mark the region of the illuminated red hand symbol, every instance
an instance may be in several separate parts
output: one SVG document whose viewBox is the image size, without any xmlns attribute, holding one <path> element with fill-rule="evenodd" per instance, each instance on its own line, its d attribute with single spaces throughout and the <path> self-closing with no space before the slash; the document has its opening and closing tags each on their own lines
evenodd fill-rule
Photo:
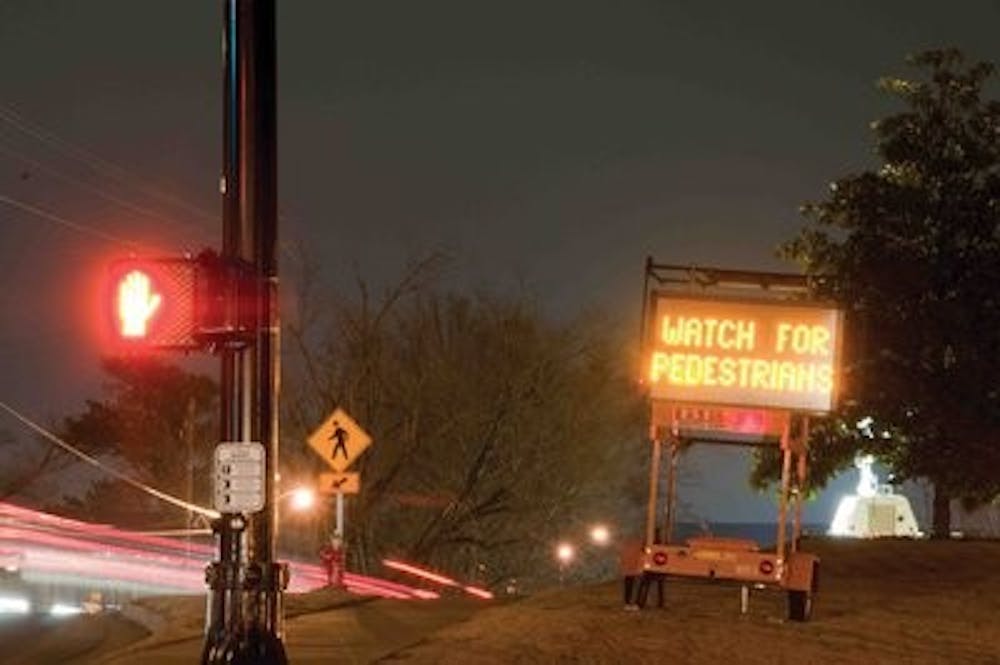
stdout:
<svg viewBox="0 0 1000 665">
<path fill-rule="evenodd" d="M 118 300 L 118 315 L 121 322 L 121 336 L 135 338 L 146 336 L 150 319 L 159 307 L 163 298 L 158 294 L 153 293 L 151 281 L 148 275 L 138 270 L 133 270 L 119 283 Z"/>
</svg>

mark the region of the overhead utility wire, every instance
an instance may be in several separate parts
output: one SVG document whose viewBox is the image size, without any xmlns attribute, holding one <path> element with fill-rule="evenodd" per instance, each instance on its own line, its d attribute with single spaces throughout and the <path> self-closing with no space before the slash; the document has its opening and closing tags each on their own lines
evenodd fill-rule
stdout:
<svg viewBox="0 0 1000 665">
<path fill-rule="evenodd" d="M 16 129 L 44 143 L 50 147 L 88 166 L 95 171 L 103 174 L 122 184 L 128 185 L 148 195 L 170 203 L 213 222 L 219 219 L 218 215 L 194 205 L 168 193 L 163 192 L 134 176 L 120 166 L 101 157 L 90 151 L 75 145 L 44 128 L 28 121 L 16 112 L 6 107 L 0 106 L 0 121 L 6 122 Z M 299 258 L 287 240 L 279 239 L 281 249 L 289 259 L 295 260 Z M 279 214 L 279 219 L 286 220 L 285 216 Z"/>
<path fill-rule="evenodd" d="M 90 226 L 77 222 L 72 221 L 60 216 L 27 203 L 23 202 L 0 193 L 0 202 L 42 218 L 72 230 L 110 242 L 133 248 L 137 247 L 138 243 L 105 232 Z"/>
<path fill-rule="evenodd" d="M 19 152 L 9 149 L 0 143 L 0 153 L 19 161 L 35 170 L 46 173 L 54 177 L 91 193 L 109 202 L 120 206 L 148 218 L 157 220 L 171 226 L 180 227 L 189 227 L 205 237 L 210 234 L 209 230 L 202 225 L 193 221 L 175 219 L 105 191 L 89 183 L 62 172 Z"/>
<path fill-rule="evenodd" d="M 212 519 L 220 518 L 219 512 L 181 499 L 136 480 L 124 473 L 104 464 L 98 459 L 80 450 L 2 401 L 0 401 L 0 408 L 29 428 L 39 434 L 58 447 L 125 483 L 160 500 L 188 511 L 194 512 Z"/>
<path fill-rule="evenodd" d="M 218 215 L 191 204 L 183 199 L 152 186 L 131 174 L 128 170 L 84 148 L 77 146 L 35 123 L 29 121 L 10 108 L 0 106 L 0 120 L 17 130 L 47 145 L 57 151 L 88 166 L 93 170 L 121 183 L 134 187 L 152 197 L 171 204 L 208 220 L 218 220 Z"/>
</svg>

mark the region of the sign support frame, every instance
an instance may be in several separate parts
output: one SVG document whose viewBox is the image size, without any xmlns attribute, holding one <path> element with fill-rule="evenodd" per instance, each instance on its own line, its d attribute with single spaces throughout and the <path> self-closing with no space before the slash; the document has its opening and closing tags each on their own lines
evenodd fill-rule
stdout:
<svg viewBox="0 0 1000 665">
<path fill-rule="evenodd" d="M 809 416 L 834 409 L 835 387 L 831 392 L 828 406 L 821 408 L 796 404 L 755 402 L 725 404 L 709 399 L 694 399 L 660 393 L 656 397 L 644 373 L 640 381 L 649 389 L 651 458 L 646 524 L 645 581 L 660 575 L 742 581 L 745 593 L 747 581 L 775 586 L 788 592 L 790 620 L 808 621 L 818 578 L 819 557 L 799 551 L 808 464 Z M 676 498 L 676 467 L 678 454 L 690 444 L 702 442 L 736 445 L 779 445 L 782 455 L 777 542 L 773 552 L 748 547 L 746 539 L 697 538 L 678 545 L 671 544 Z M 650 357 L 653 324 L 657 286 L 669 286 L 673 295 L 697 301 L 698 289 L 714 290 L 704 300 L 766 303 L 759 291 L 778 290 L 806 296 L 815 278 L 799 275 L 655 264 L 650 256 L 646 262 L 640 345 L 643 357 Z M 663 539 L 655 537 L 662 448 L 667 442 L 671 446 L 664 508 L 666 531 Z M 777 413 L 781 418 L 761 417 L 759 423 L 742 424 L 725 414 L 734 410 L 754 410 Z M 836 345 L 832 360 L 834 373 L 838 370 L 843 312 L 835 311 Z M 681 409 L 692 407 L 722 413 L 718 416 L 682 416 Z M 790 299 L 789 304 L 824 307 L 822 303 Z M 792 522 L 790 541 L 786 526 L 790 518 Z M 757 298 L 747 298 L 755 289 Z M 778 296 L 770 300 L 780 303 Z"/>
<path fill-rule="evenodd" d="M 335 499 L 336 505 L 336 515 L 335 534 L 338 538 L 343 539 L 345 531 L 344 493 L 341 491 L 337 491 Z"/>
</svg>

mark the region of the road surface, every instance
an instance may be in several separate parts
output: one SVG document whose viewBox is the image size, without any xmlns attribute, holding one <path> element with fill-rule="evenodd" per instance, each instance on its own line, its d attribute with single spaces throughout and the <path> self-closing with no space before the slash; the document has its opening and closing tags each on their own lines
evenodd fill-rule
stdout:
<svg viewBox="0 0 1000 665">
<path fill-rule="evenodd" d="M 405 601 L 380 599 L 349 605 L 335 609 L 297 616 L 287 621 L 286 648 L 291 662 L 296 665 L 323 664 L 367 664 L 418 643 L 434 632 L 466 619 L 483 606 L 478 600 L 452 599 L 429 601 Z M 141 643 L 111 658 L 96 659 L 91 662 L 109 665 L 132 665 L 139 662 L 145 665 L 190 665 L 197 662 L 202 648 L 202 636 L 198 635 L 149 648 L 141 648 Z"/>
<path fill-rule="evenodd" d="M 103 616 L 83 616 L 70 619 L 62 619 L 39 615 L 25 617 L 17 616 L 0 616 L 0 665 L 72 665 L 97 662 L 103 657 L 149 635 L 139 626 L 116 615 L 110 614 Z"/>
</svg>

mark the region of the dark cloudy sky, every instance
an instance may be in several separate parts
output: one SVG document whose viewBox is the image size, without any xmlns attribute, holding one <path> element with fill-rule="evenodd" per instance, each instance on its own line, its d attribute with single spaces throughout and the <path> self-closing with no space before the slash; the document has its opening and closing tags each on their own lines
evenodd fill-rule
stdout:
<svg viewBox="0 0 1000 665">
<path fill-rule="evenodd" d="M 870 164 L 868 123 L 894 108 L 873 87 L 879 75 L 904 71 L 903 56 L 927 47 L 956 45 L 975 57 L 1000 62 L 1000 4 L 988 0 L 860 2 L 704 2 L 560 0 L 449 1 L 279 0 L 280 203 L 286 240 L 307 245 L 334 285 L 357 271 L 375 281 L 391 279 L 407 261 L 439 248 L 458 257 L 450 277 L 458 284 L 526 288 L 551 312 L 562 314 L 594 303 L 636 330 L 642 263 L 649 253 L 664 261 L 787 270 L 773 258 L 773 247 L 799 227 L 798 204 L 821 195 L 831 179 Z M 0 0 L 0 262 L 6 274 L 0 306 L 0 397 L 42 417 L 72 408 L 98 387 L 91 292 L 104 261 L 124 249 L 115 239 L 170 252 L 203 247 L 218 238 L 221 93 L 221 3 L 211 0 Z M 766 502 L 746 502 L 737 468 L 705 459 L 703 510 L 716 519 L 754 519 Z M 827 519 L 828 501 L 815 506 L 816 519 Z"/>
</svg>

